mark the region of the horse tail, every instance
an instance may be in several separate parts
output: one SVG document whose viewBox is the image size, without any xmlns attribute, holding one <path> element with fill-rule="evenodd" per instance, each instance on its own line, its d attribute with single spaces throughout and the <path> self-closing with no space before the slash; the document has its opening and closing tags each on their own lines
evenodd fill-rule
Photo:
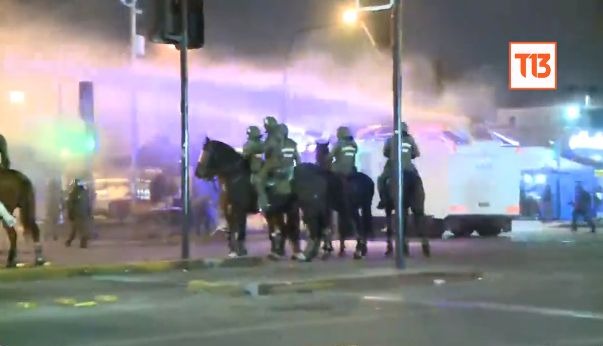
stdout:
<svg viewBox="0 0 603 346">
<path fill-rule="evenodd" d="M 34 187 L 32 183 L 28 178 L 24 176 L 21 183 L 22 185 L 22 191 L 21 198 L 18 205 L 20 212 L 21 221 L 23 225 L 25 234 L 32 236 L 34 241 L 39 241 L 39 231 L 38 227 L 36 223 L 36 209 L 35 192 Z"/>
</svg>

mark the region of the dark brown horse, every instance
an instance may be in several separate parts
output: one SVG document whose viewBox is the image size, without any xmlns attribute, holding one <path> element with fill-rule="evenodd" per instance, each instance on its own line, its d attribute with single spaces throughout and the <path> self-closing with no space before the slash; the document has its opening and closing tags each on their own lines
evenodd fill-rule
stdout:
<svg viewBox="0 0 603 346">
<path fill-rule="evenodd" d="M 35 265 L 42 265 L 46 262 L 42 254 L 42 247 L 40 241 L 40 230 L 35 219 L 36 207 L 34 187 L 29 178 L 20 172 L 10 169 L 0 169 L 0 200 L 9 212 L 13 213 L 16 209 L 20 209 L 21 222 L 26 236 L 31 236 L 34 242 L 35 250 Z M 4 224 L 4 227 L 7 231 L 10 244 L 6 266 L 14 268 L 17 264 L 17 234 L 15 229 Z"/>
<path fill-rule="evenodd" d="M 429 240 L 425 231 L 425 207 L 425 194 L 422 180 L 417 171 L 413 172 L 405 172 L 403 179 L 403 219 L 406 226 L 409 226 L 409 211 L 412 211 L 412 216 L 413 226 L 421 238 L 422 244 L 422 251 L 425 257 L 430 257 L 430 247 Z M 393 179 L 388 179 L 384 199 L 386 219 L 387 241 L 386 257 L 393 255 L 393 220 L 392 216 L 395 206 L 393 197 L 394 193 L 394 184 Z M 406 237 L 406 232 L 404 232 L 403 249 L 405 255 L 409 254 L 408 243 Z M 408 231 L 408 227 L 404 228 Z"/>
<path fill-rule="evenodd" d="M 367 252 L 367 242 L 372 234 L 372 213 L 371 206 L 374 194 L 375 185 L 371 178 L 362 172 L 357 172 L 351 175 L 348 179 L 350 190 L 344 196 L 342 183 L 340 179 L 334 174 L 330 172 L 330 164 L 327 160 L 329 155 L 329 142 L 325 143 L 317 143 L 315 158 L 317 163 L 328 177 L 329 185 L 328 191 L 329 197 L 329 206 L 331 210 L 338 212 L 338 229 L 340 244 L 340 256 L 345 253 L 344 241 L 350 236 L 357 236 L 357 244 L 354 256 L 357 259 L 363 258 Z M 327 256 L 332 250 L 332 232 L 327 232 L 324 241 L 324 245 L 323 249 Z"/>
</svg>

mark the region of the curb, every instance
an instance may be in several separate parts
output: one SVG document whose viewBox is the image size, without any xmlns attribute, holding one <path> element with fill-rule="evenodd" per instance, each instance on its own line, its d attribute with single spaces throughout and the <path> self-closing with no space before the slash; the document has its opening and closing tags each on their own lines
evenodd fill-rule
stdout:
<svg viewBox="0 0 603 346">
<path fill-rule="evenodd" d="M 55 267 L 51 266 L 8 269 L 0 269 L 0 282 L 6 282 L 61 279 L 76 277 L 83 277 L 95 275 L 120 274 L 144 274 L 165 272 L 175 270 L 180 270 L 226 268 L 234 268 L 255 267 L 266 263 L 262 257 L 242 257 L 231 259 L 213 259 L 211 258 L 185 261 L 180 260 L 174 261 L 156 261 L 108 265 L 93 265 L 66 267 Z"/>
<path fill-rule="evenodd" d="M 386 274 L 366 275 L 354 275 L 294 281 L 246 282 L 229 281 L 225 282 L 218 281 L 214 282 L 202 280 L 191 280 L 187 287 L 187 291 L 193 293 L 215 293 L 234 296 L 264 296 L 282 294 L 312 293 L 316 291 L 334 290 L 338 289 L 345 290 L 368 290 L 378 288 L 390 288 L 411 284 L 442 284 L 446 282 L 459 282 L 475 280 L 480 280 L 483 276 L 482 272 L 470 271 L 415 271 L 411 272 L 395 272 Z"/>
</svg>

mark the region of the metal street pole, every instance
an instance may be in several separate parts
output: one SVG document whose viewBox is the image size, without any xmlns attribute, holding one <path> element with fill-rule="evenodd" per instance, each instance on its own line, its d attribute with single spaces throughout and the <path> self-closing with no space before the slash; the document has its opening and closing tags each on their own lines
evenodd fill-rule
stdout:
<svg viewBox="0 0 603 346">
<path fill-rule="evenodd" d="M 394 225 L 396 232 L 396 242 L 395 249 L 396 267 L 399 269 L 405 269 L 405 263 L 403 250 L 404 244 L 404 235 L 403 198 L 403 165 L 401 157 L 402 147 L 402 135 L 401 131 L 402 111 L 402 73 L 401 69 L 402 41 L 402 29 L 401 0 L 395 0 L 392 10 L 392 24 L 393 42 L 392 49 L 393 71 L 393 111 L 394 119 L 395 147 L 394 154 L 395 170 L 394 175 L 396 179 L 395 188 L 395 218 Z"/>
<path fill-rule="evenodd" d="M 130 89 L 130 153 L 131 157 L 130 172 L 130 183 L 132 194 L 131 204 L 133 210 L 137 196 L 137 186 L 138 176 L 137 172 L 138 164 L 138 146 L 139 139 L 137 108 L 137 102 L 135 86 L 131 84 Z M 130 73 L 133 74 L 137 56 L 137 15 L 142 12 L 137 7 L 137 0 L 119 0 L 123 5 L 128 7 L 130 12 L 130 57 L 129 59 Z"/>
<path fill-rule="evenodd" d="M 181 0 L 181 16 L 182 30 L 180 44 L 180 68 L 181 90 L 181 190 L 182 212 L 182 233 L 181 258 L 185 260 L 189 258 L 190 254 L 189 237 L 190 194 L 189 187 L 189 148 L 188 113 L 188 59 L 187 50 L 189 38 L 188 37 L 188 0 Z"/>
</svg>

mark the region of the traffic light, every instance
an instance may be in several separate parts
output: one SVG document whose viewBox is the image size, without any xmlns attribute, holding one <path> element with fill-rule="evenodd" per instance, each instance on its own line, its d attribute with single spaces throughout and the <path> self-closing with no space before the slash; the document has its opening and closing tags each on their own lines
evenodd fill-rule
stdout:
<svg viewBox="0 0 603 346">
<path fill-rule="evenodd" d="M 181 0 L 152 0 L 152 6 L 149 12 L 151 21 L 149 36 L 149 40 L 156 43 L 165 44 L 174 44 L 178 49 L 182 31 Z M 204 43 L 204 7 L 203 0 L 187 0 L 188 4 L 188 49 L 198 49 L 203 47 Z"/>
</svg>

